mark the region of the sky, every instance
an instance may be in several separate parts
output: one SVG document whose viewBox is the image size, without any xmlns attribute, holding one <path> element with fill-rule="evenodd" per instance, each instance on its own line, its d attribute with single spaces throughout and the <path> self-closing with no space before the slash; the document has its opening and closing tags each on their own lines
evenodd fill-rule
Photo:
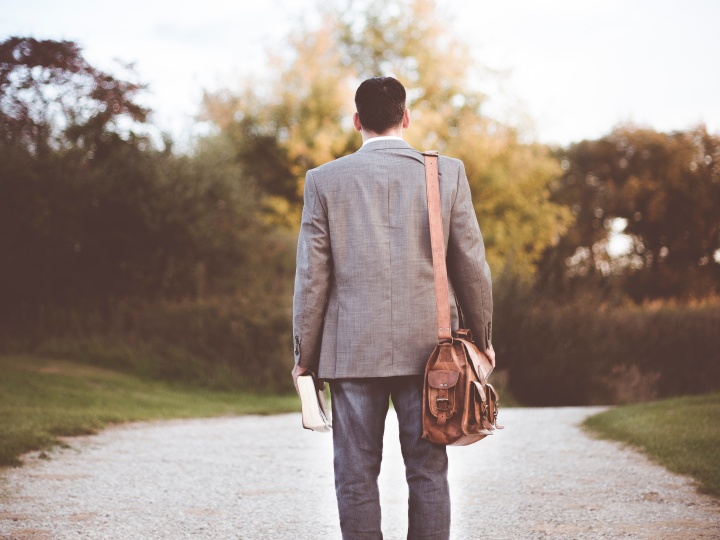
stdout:
<svg viewBox="0 0 720 540">
<path fill-rule="evenodd" d="M 543 143 L 565 145 L 587 138 L 600 138 L 620 123 L 630 122 L 664 131 L 686 129 L 703 122 L 712 133 L 720 133 L 720 11 L 720 0 L 533 0 L 475 1 L 437 0 L 443 10 L 450 15 L 456 36 L 469 45 L 477 62 L 503 74 L 500 85 L 479 86 L 489 93 L 490 112 L 501 116 L 530 118 L 530 136 Z M 153 122 L 160 129 L 170 132 L 182 148 L 199 129 L 192 117 L 198 112 L 202 91 L 238 87 L 244 78 L 266 74 L 268 51 L 282 51 L 286 37 L 304 15 L 312 17 L 317 0 L 205 0 L 201 2 L 158 0 L 111 2 L 99 0 L 0 0 L 0 41 L 12 35 L 77 41 L 90 64 L 115 74 L 123 73 L 119 63 L 133 63 L 140 81 L 149 83 L 149 92 L 140 100 L 155 111 Z"/>
</svg>

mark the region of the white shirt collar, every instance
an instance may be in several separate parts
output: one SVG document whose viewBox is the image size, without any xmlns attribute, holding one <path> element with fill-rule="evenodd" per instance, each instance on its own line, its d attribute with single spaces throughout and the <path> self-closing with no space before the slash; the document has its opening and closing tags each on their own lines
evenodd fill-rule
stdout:
<svg viewBox="0 0 720 540">
<path fill-rule="evenodd" d="M 363 142 L 362 146 L 364 146 L 369 143 L 377 141 L 388 140 L 399 140 L 403 141 L 405 140 L 401 137 L 397 136 L 378 136 L 367 139 Z"/>
</svg>

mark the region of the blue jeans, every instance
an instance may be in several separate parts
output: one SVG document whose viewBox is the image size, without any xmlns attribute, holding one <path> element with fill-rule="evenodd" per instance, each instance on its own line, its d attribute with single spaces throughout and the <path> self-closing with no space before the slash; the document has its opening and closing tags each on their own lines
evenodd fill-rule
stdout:
<svg viewBox="0 0 720 540">
<path fill-rule="evenodd" d="M 347 379 L 330 380 L 332 404 L 335 485 L 343 540 L 367 539 L 382 540 L 378 478 L 381 464 L 385 421 L 391 398 L 398 417 L 401 448 L 406 470 L 406 477 L 409 489 L 408 526 L 408 540 L 430 539 L 448 540 L 450 528 L 450 502 L 447 476 L 448 466 L 446 447 L 422 439 L 422 401 L 423 375 L 412 376 Z"/>
</svg>

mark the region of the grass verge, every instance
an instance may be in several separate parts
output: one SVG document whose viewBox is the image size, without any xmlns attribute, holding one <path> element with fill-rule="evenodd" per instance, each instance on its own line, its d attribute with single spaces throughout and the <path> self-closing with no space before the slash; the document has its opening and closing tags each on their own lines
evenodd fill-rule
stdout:
<svg viewBox="0 0 720 540">
<path fill-rule="evenodd" d="M 683 397 L 615 408 L 586 419 L 583 425 L 601 437 L 625 442 L 644 451 L 654 460 L 674 472 L 689 475 L 696 479 L 700 491 L 720 497 L 720 400 L 720 392 L 706 395 Z"/>
<path fill-rule="evenodd" d="M 299 411 L 300 405 L 296 395 L 255 395 L 245 392 L 222 391 L 194 388 L 166 382 L 149 380 L 103 368 L 54 359 L 28 355 L 0 355 L 0 467 L 21 464 L 19 456 L 27 451 L 48 449 L 59 442 L 58 436 L 70 436 L 94 433 L 108 424 L 131 421 L 172 418 L 184 418 L 242 414 L 268 414 Z"/>
</svg>

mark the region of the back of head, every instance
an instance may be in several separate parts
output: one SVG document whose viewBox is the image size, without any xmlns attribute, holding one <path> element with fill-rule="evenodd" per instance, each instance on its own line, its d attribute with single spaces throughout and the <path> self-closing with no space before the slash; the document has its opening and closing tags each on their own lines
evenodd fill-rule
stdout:
<svg viewBox="0 0 720 540">
<path fill-rule="evenodd" d="M 355 101 L 360 123 L 365 131 L 381 134 L 402 123 L 405 110 L 406 92 L 402 84 L 392 77 L 373 77 L 362 82 L 355 93 Z"/>
</svg>

